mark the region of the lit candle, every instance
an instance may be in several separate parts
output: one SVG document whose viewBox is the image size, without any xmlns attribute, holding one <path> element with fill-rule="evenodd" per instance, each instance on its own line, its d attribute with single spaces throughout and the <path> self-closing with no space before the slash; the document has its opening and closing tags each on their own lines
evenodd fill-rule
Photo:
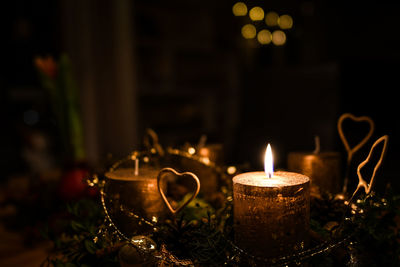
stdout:
<svg viewBox="0 0 400 267">
<path fill-rule="evenodd" d="M 309 177 L 296 173 L 279 171 L 273 172 L 272 152 L 269 144 L 265 156 L 265 172 L 251 172 L 239 174 L 233 178 L 234 220 L 235 243 L 241 248 L 253 255 L 267 258 L 283 256 L 301 250 L 307 246 L 308 240 L 310 208 Z"/>
<path fill-rule="evenodd" d="M 319 138 L 315 137 L 316 149 L 312 152 L 290 152 L 288 156 L 287 166 L 289 171 L 297 172 L 305 175 L 309 177 L 311 181 L 311 191 L 318 194 L 322 192 L 338 193 L 341 189 L 342 180 L 341 173 L 341 160 L 340 153 L 331 151 L 322 152 L 320 151 Z"/>
<path fill-rule="evenodd" d="M 159 218 L 164 216 L 167 211 L 157 187 L 157 177 L 159 170 L 148 167 L 142 167 L 139 169 L 138 159 L 135 159 L 135 168 L 119 168 L 106 173 L 105 175 L 106 179 L 104 190 L 109 211 L 115 222 L 120 229 L 127 234 L 134 234 L 137 230 L 144 231 L 148 230 L 148 226 L 144 224 L 138 228 L 137 223 L 133 223 L 137 216 L 153 222 Z"/>
</svg>

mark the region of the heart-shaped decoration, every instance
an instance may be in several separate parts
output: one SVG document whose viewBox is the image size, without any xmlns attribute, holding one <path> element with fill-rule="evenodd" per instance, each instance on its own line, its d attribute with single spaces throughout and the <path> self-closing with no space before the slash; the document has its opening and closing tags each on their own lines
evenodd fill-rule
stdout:
<svg viewBox="0 0 400 267">
<path fill-rule="evenodd" d="M 163 168 L 159 173 L 157 177 L 157 181 L 158 189 L 163 200 L 167 207 L 173 215 L 177 213 L 181 210 L 187 205 L 196 197 L 200 190 L 200 181 L 198 177 L 193 173 L 189 172 L 178 173 L 178 172 L 171 168 Z M 176 209 L 173 208 L 168 200 L 162 187 L 161 186 L 162 183 L 168 173 L 171 173 L 176 176 L 186 176 L 191 178 L 195 181 L 196 185 L 196 188 L 191 197 L 179 207 Z"/>
<path fill-rule="evenodd" d="M 357 117 L 352 114 L 349 113 L 345 113 L 339 118 L 338 123 L 338 129 L 339 135 L 343 143 L 348 154 L 348 163 L 350 162 L 354 153 L 356 152 L 369 140 L 372 135 L 374 131 L 374 124 L 373 120 L 369 117 L 365 116 Z M 350 148 L 350 146 L 343 132 L 342 125 L 344 120 L 347 120 L 345 119 L 349 119 L 355 122 L 367 122 L 369 125 L 369 131 L 365 137 L 356 145 L 352 148 Z"/>
<path fill-rule="evenodd" d="M 359 188 L 364 187 L 366 194 L 370 194 L 373 184 L 376 172 L 380 166 L 382 162 L 387 149 L 388 135 L 383 135 L 385 136 L 380 137 L 372 146 L 367 158 L 361 163 L 359 165 L 357 169 L 357 173 L 359 181 L 359 183 L 356 190 L 356 192 Z M 377 145 L 382 142 L 384 142 L 380 157 L 377 163 L 374 168 L 369 184 L 364 180 L 362 176 L 360 171 L 362 167 L 366 165 L 369 161 L 371 157 L 373 151 Z"/>
</svg>

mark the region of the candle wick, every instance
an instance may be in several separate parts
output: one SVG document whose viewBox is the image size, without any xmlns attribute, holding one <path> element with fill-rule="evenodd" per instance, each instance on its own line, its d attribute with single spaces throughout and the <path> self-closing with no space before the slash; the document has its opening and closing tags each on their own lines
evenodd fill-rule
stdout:
<svg viewBox="0 0 400 267">
<path fill-rule="evenodd" d="M 207 135 L 204 134 L 202 135 L 201 136 L 198 143 L 197 148 L 199 150 L 203 147 L 204 147 L 207 141 Z"/>
<path fill-rule="evenodd" d="M 134 175 L 137 176 L 139 175 L 139 159 L 137 158 L 135 158 L 135 164 Z"/>
<path fill-rule="evenodd" d="M 272 174 L 270 173 L 268 173 L 268 177 L 271 178 L 272 178 Z"/>
<path fill-rule="evenodd" d="M 320 139 L 318 135 L 316 135 L 315 138 L 315 148 L 313 152 L 315 154 L 319 154 L 320 152 Z"/>
</svg>

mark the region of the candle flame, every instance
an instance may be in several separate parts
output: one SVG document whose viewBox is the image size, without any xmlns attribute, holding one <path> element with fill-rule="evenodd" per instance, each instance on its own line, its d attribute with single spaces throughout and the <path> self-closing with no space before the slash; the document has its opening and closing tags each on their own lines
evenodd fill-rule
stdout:
<svg viewBox="0 0 400 267">
<path fill-rule="evenodd" d="M 267 148 L 265 154 L 264 166 L 264 170 L 267 176 L 267 177 L 271 178 L 273 175 L 273 159 L 271 147 L 269 143 L 268 142 Z"/>
</svg>

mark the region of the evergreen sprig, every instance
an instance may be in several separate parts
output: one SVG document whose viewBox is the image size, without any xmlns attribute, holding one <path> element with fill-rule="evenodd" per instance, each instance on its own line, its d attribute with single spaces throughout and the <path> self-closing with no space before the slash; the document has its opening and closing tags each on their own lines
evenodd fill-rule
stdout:
<svg viewBox="0 0 400 267">
<path fill-rule="evenodd" d="M 66 209 L 68 213 L 66 217 L 59 222 L 62 231 L 57 233 L 49 231 L 47 233 L 48 238 L 52 240 L 54 244 L 54 254 L 50 255 L 46 262 L 50 265 L 59 267 L 88 266 L 120 266 L 117 259 L 118 245 L 105 235 L 99 234 L 103 226 L 104 217 L 98 203 L 92 199 L 83 199 L 75 203 L 67 205 Z"/>
</svg>

